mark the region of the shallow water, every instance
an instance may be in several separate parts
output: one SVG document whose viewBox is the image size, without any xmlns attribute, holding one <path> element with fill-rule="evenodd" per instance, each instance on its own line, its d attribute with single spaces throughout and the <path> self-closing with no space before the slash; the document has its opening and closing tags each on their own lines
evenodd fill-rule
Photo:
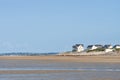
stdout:
<svg viewBox="0 0 120 80">
<path fill-rule="evenodd" d="M 0 80 L 120 80 L 120 64 L 118 63 L 90 63 L 74 62 L 63 62 L 53 61 L 37 60 L 0 60 Z M 42 71 L 46 71 L 46 72 L 47 73 L 26 73 L 28 74 L 23 73 L 19 73 L 15 72 L 16 70 L 19 71 L 25 71 L 23 70 L 27 71 L 25 72 L 35 70 Z M 2 71 L 9 71 L 9 73 L 2 73 Z M 54 71 L 52 72 L 47 72 L 47 71 Z M 53 72 L 56 71 L 57 69 L 57 72 Z M 60 72 L 61 71 L 63 72 Z M 13 73 L 14 72 L 16 73 Z"/>
</svg>

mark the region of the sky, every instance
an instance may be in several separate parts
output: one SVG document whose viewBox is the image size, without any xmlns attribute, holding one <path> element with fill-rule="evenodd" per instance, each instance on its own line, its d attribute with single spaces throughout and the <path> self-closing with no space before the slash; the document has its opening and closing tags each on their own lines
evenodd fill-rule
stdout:
<svg viewBox="0 0 120 80">
<path fill-rule="evenodd" d="M 110 44 L 114 45 L 116 44 L 120 44 L 120 0 L 0 0 L 0 53 L 9 52 L 41 52 L 39 53 L 46 52 L 58 52 L 71 51 L 72 49 L 72 45 L 77 44 L 83 44 L 86 46 L 92 44 Z"/>
</svg>

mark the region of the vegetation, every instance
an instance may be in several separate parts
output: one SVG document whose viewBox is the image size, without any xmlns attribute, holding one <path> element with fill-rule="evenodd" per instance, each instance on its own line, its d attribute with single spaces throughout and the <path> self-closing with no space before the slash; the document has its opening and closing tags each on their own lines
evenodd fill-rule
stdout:
<svg viewBox="0 0 120 80">
<path fill-rule="evenodd" d="M 59 53 L 24 53 L 20 52 L 18 53 L 0 53 L 0 56 L 35 56 L 48 55 L 55 55 Z"/>
</svg>

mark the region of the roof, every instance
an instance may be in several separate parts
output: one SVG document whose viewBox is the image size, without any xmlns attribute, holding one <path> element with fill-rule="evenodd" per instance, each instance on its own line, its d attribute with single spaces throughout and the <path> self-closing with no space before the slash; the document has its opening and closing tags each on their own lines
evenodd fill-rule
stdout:
<svg viewBox="0 0 120 80">
<path fill-rule="evenodd" d="M 81 46 L 83 47 L 85 45 L 81 44 L 77 44 L 72 46 L 74 48 Z"/>
<path fill-rule="evenodd" d="M 118 43 L 117 45 L 114 46 L 120 46 Z"/>
<path fill-rule="evenodd" d="M 77 44 L 74 46 L 85 46 L 82 44 Z"/>
<path fill-rule="evenodd" d="M 95 45 L 88 45 L 87 49 L 88 48 L 93 47 Z"/>
<path fill-rule="evenodd" d="M 97 44 L 94 46 L 99 47 L 103 47 L 103 45 Z"/>
<path fill-rule="evenodd" d="M 112 45 L 104 45 L 104 48 L 112 48 Z"/>
<path fill-rule="evenodd" d="M 120 46 L 119 44 L 118 44 L 114 46 L 114 48 L 118 46 Z"/>
</svg>

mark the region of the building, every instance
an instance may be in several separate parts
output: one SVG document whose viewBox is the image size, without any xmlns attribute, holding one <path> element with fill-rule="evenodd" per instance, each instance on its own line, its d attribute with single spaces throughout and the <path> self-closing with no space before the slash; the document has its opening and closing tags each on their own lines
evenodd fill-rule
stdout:
<svg viewBox="0 0 120 80">
<path fill-rule="evenodd" d="M 116 45 L 112 48 L 119 49 L 120 49 L 120 45 Z"/>
<path fill-rule="evenodd" d="M 96 44 L 98 45 L 88 45 L 87 49 L 89 50 L 93 50 L 101 48 L 104 48 L 102 47 L 104 46 L 100 45 Z"/>
<path fill-rule="evenodd" d="M 105 49 L 105 52 L 112 52 L 114 50 L 111 48 L 112 49 L 108 48 L 110 49 Z"/>
<path fill-rule="evenodd" d="M 96 49 L 103 48 L 103 45 L 98 44 L 94 45 L 98 48 Z"/>
<path fill-rule="evenodd" d="M 84 51 L 84 45 L 82 44 L 77 44 L 73 46 L 73 51 L 76 52 L 80 52 Z"/>
<path fill-rule="evenodd" d="M 104 45 L 104 48 L 107 49 L 112 49 L 114 47 L 111 45 Z"/>
<path fill-rule="evenodd" d="M 93 50 L 98 48 L 94 45 L 88 45 L 87 49 L 89 50 Z"/>
<path fill-rule="evenodd" d="M 112 48 L 114 47 L 111 45 L 104 45 L 105 52 L 112 52 L 114 50 Z"/>
</svg>

